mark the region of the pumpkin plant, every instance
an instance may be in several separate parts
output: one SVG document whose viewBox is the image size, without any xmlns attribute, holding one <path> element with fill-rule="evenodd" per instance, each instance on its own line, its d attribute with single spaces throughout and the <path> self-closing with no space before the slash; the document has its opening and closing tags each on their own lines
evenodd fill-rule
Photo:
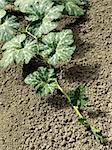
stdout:
<svg viewBox="0 0 112 150">
<path fill-rule="evenodd" d="M 61 16 L 67 14 L 65 15 L 70 15 L 79 16 L 84 15 L 83 5 L 86 3 L 84 0 L 23 0 L 0 0 L 0 40 L 4 43 L 2 47 L 3 55 L 2 59 L 0 61 L 0 67 L 6 68 L 10 65 L 17 64 L 28 64 L 32 58 L 40 55 L 43 60 L 47 64 L 46 67 L 41 66 L 34 72 L 28 75 L 25 79 L 25 83 L 35 88 L 36 92 L 38 96 L 48 96 L 46 95 L 51 94 L 56 90 L 60 90 L 67 100 L 67 101 L 79 117 L 79 121 L 82 125 L 93 133 L 96 139 L 103 143 L 104 139 L 100 131 L 89 124 L 86 119 L 79 111 L 86 105 L 87 99 L 85 95 L 85 85 L 80 85 L 75 89 L 70 90 L 72 91 L 67 92 L 61 87 L 57 78 L 56 77 L 55 67 L 63 62 L 69 61 L 76 48 L 74 41 L 73 33 L 71 29 L 64 29 L 61 31 L 56 30 Z"/>
</svg>

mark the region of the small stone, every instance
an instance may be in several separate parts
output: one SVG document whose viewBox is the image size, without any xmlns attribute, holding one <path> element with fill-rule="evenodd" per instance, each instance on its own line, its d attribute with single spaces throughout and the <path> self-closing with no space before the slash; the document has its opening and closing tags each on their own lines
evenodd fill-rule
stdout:
<svg viewBox="0 0 112 150">
<path fill-rule="evenodd" d="M 3 105 L 2 101 L 1 103 L 0 101 L 0 105 Z"/>
</svg>

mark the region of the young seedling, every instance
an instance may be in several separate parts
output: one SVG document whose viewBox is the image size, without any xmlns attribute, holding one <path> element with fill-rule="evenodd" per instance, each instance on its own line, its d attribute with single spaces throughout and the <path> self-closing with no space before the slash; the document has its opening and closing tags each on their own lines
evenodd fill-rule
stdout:
<svg viewBox="0 0 112 150">
<path fill-rule="evenodd" d="M 85 89 L 84 85 L 81 85 L 74 90 L 73 90 L 68 93 L 67 94 L 59 84 L 56 78 L 56 73 L 55 75 L 54 69 L 50 69 L 43 67 L 39 67 L 37 71 L 36 71 L 32 74 L 28 75 L 25 79 L 25 83 L 34 87 L 38 96 L 46 96 L 50 93 L 51 93 L 55 92 L 53 91 L 59 89 L 66 98 L 68 103 L 73 109 L 77 115 L 78 115 L 80 124 L 82 124 L 85 128 L 93 133 L 96 140 L 102 142 L 100 143 L 104 143 L 105 141 L 104 137 L 102 136 L 101 131 L 93 127 L 89 124 L 84 116 L 80 113 L 80 109 L 82 109 L 86 104 L 88 98 L 85 95 Z"/>
<path fill-rule="evenodd" d="M 55 66 L 70 60 L 76 48 L 74 44 L 73 32 L 69 29 L 64 29 L 60 32 L 56 32 L 55 28 L 56 29 L 61 16 L 64 14 L 79 16 L 84 15 L 84 11 L 82 7 L 85 3 L 85 1 L 79 0 L 29 0 L 25 1 L 21 0 L 0 0 L 0 40 L 4 43 L 3 47 L 2 45 L 3 57 L 0 62 L 0 67 L 6 68 L 10 65 L 15 64 L 28 64 L 33 57 L 40 55 L 46 63 L 47 67 L 40 67 L 33 73 L 28 75 L 25 79 L 25 83 L 34 87 L 38 96 L 46 96 L 54 92 L 54 90 L 60 90 L 65 97 L 66 97 L 67 101 L 73 109 L 78 116 L 80 124 L 81 124 L 93 133 L 96 139 L 103 143 L 104 143 L 104 139 L 100 131 L 89 124 L 86 119 L 80 112 L 80 111 L 86 104 L 87 99 L 85 95 L 85 88 L 82 84 L 77 88 L 66 93 L 59 83 L 56 77 L 56 74 L 54 70 Z M 21 16 L 16 17 L 16 12 Z M 23 21 L 21 20 L 25 20 L 25 26 Z M 10 5 L 10 12 L 8 9 Z M 18 17 L 23 18 L 19 20 Z"/>
</svg>

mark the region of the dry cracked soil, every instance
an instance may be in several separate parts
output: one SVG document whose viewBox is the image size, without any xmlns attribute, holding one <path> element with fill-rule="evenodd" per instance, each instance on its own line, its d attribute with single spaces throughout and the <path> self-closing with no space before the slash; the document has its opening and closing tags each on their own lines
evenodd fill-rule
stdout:
<svg viewBox="0 0 112 150">
<path fill-rule="evenodd" d="M 89 99 L 87 107 L 84 109 L 83 113 L 87 118 L 88 120 L 93 126 L 98 127 L 107 138 L 107 144 L 103 145 L 95 141 L 93 135 L 80 126 L 77 120 L 78 118 L 70 107 L 66 104 L 66 100 L 60 93 L 56 93 L 51 96 L 43 98 L 38 98 L 36 95 L 34 90 L 28 86 L 24 84 L 24 77 L 26 73 L 26 70 L 30 70 L 34 67 L 31 63 L 28 67 L 20 66 L 16 65 L 0 71 L 0 150 L 112 150 L 112 0 L 94 0 L 89 2 L 89 4 L 86 16 L 78 20 L 74 23 L 70 25 L 74 33 L 76 41 L 77 49 L 70 62 L 61 66 L 59 66 L 58 77 L 61 85 L 67 90 L 83 82 L 86 86 L 86 92 Z"/>
</svg>

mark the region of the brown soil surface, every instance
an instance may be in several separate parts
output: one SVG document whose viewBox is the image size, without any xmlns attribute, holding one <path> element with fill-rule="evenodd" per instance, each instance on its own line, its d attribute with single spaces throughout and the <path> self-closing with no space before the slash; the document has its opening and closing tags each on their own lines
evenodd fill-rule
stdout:
<svg viewBox="0 0 112 150">
<path fill-rule="evenodd" d="M 102 145 L 96 142 L 93 136 L 81 126 L 77 123 L 77 117 L 74 113 L 71 108 L 67 106 L 65 99 L 59 94 L 45 98 L 39 99 L 36 95 L 34 90 L 28 86 L 24 84 L 23 79 L 23 74 L 24 74 L 22 66 L 14 66 L 5 70 L 5 69 L 0 71 L 0 150 L 111 150 L 112 148 L 112 0 L 95 0 L 90 2 L 89 10 L 87 12 L 87 16 L 81 20 L 71 25 L 71 29 L 72 28 L 76 37 L 77 50 L 72 59 L 69 63 L 61 67 L 61 71 L 59 73 L 60 84 L 67 90 L 74 86 L 76 86 L 80 83 L 85 83 L 87 88 L 86 88 L 89 99 L 88 106 L 83 112 L 91 124 L 97 127 L 102 130 L 103 134 L 106 136 L 108 141 L 106 145 Z M 31 64 L 29 69 L 33 69 L 31 68 Z"/>
</svg>

